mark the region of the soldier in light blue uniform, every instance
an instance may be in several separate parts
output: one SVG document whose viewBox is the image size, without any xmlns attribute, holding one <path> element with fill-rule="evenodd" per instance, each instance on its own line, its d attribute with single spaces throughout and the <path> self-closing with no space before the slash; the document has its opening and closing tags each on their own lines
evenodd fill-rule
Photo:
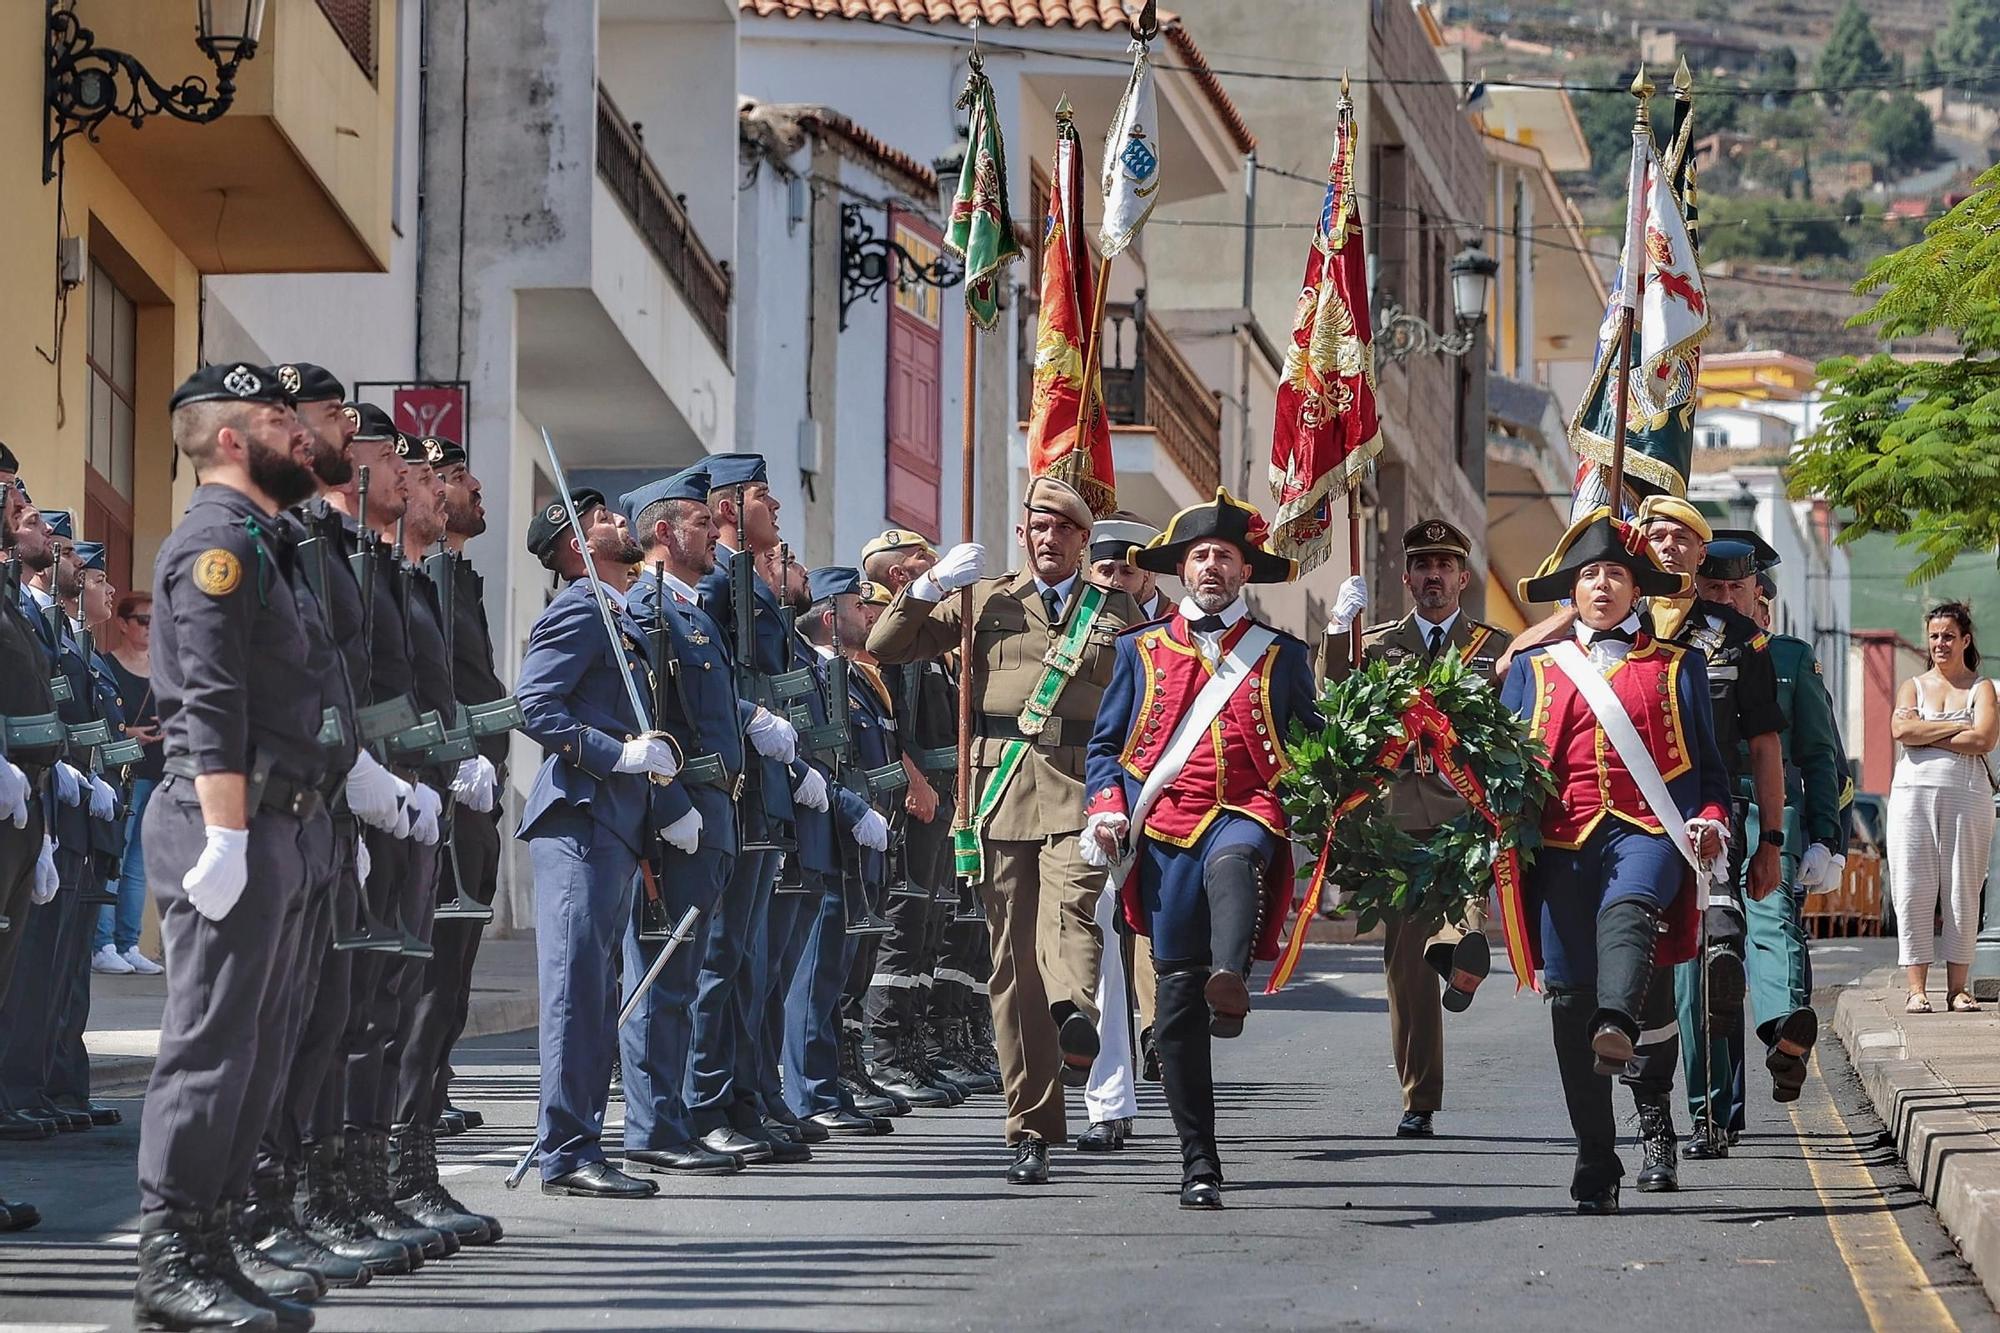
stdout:
<svg viewBox="0 0 2000 1333">
<path fill-rule="evenodd" d="M 644 630 L 624 610 L 624 574 L 643 554 L 597 492 L 573 494 L 588 550 L 579 549 L 560 501 L 545 505 L 529 524 L 528 551 L 569 582 L 532 628 L 516 687 L 526 735 L 546 751 L 521 816 L 518 837 L 528 842 L 534 871 L 540 1014 L 541 1087 L 538 1141 L 544 1193 L 622 1199 L 650 1197 L 658 1187 L 614 1169 L 604 1158 L 601 1135 L 616 1044 L 618 992 L 612 953 L 630 918 L 639 859 L 655 846 L 655 832 L 681 845 L 700 834 L 702 818 L 680 783 L 658 786 L 676 774 L 680 757 L 670 739 L 653 732 L 649 708 L 635 718 L 623 671 L 645 701 L 649 688 Z M 596 597 L 599 591 L 611 604 L 620 642 L 610 644 Z M 586 559 L 598 578 L 586 578 Z"/>
<path fill-rule="evenodd" d="M 676 923 L 689 905 L 701 911 L 691 939 L 680 945 L 620 1034 L 624 1091 L 626 1163 L 641 1170 L 672 1175 L 723 1175 L 742 1169 L 742 1157 L 712 1151 L 700 1143 L 688 1112 L 684 1088 L 693 1035 L 693 1007 L 711 921 L 738 854 L 735 802 L 745 761 L 741 732 L 751 710 L 736 696 L 734 664 L 726 639 L 699 603 L 696 587 L 714 565 L 715 528 L 707 503 L 709 475 L 698 466 L 627 493 L 620 501 L 643 552 L 641 575 L 631 591 L 627 608 L 652 642 L 655 695 L 665 696 L 666 710 L 659 720 L 685 756 L 678 782 L 702 817 L 702 836 L 694 851 L 655 847 L 654 876 L 665 922 Z M 645 915 L 637 903 L 623 940 L 625 984 L 628 989 L 650 970 L 663 944 L 640 938 Z"/>
</svg>

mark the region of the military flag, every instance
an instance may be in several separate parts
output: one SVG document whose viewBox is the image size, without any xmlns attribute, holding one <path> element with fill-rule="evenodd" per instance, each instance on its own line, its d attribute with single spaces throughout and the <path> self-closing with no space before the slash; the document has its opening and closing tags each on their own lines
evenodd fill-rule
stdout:
<svg viewBox="0 0 2000 1333">
<path fill-rule="evenodd" d="M 1093 364 L 1086 372 L 1088 315 L 1096 309 L 1092 261 L 1082 209 L 1084 173 L 1081 145 L 1066 98 L 1057 109 L 1057 140 L 1052 163 L 1051 187 L 1043 239 L 1039 316 L 1033 367 L 1033 391 L 1027 445 L 1030 475 L 1051 475 L 1074 486 L 1098 516 L 1117 508 L 1109 421 L 1101 410 L 1091 410 L 1085 423 L 1085 401 L 1102 403 L 1101 377 Z"/>
<path fill-rule="evenodd" d="M 1277 508 L 1270 549 L 1298 561 L 1302 572 L 1323 562 L 1331 550 L 1335 500 L 1357 484 L 1366 465 L 1382 448 L 1376 392 L 1365 255 L 1354 185 L 1355 126 L 1351 99 L 1344 79 L 1322 213 L 1312 241 L 1276 401 L 1270 480 Z"/>
<path fill-rule="evenodd" d="M 1160 141 L 1153 73 L 1146 43 L 1139 38 L 1136 28 L 1129 50 L 1134 62 L 1128 83 L 1107 133 L 1103 156 L 1103 217 L 1099 231 L 1099 251 L 1108 260 L 1125 250 L 1137 237 L 1157 201 L 1161 177 Z"/>
<path fill-rule="evenodd" d="M 1020 255 L 1010 214 L 1005 176 L 1005 153 L 992 86 L 976 56 L 970 60 L 967 81 L 956 107 L 969 111 L 968 150 L 943 239 L 945 247 L 965 262 L 965 293 L 968 311 L 980 328 L 991 331 L 997 323 L 1002 269 Z"/>
</svg>

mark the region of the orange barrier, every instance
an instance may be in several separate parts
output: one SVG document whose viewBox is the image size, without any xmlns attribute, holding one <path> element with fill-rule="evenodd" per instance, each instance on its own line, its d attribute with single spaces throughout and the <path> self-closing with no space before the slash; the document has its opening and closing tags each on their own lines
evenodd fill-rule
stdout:
<svg viewBox="0 0 2000 1333">
<path fill-rule="evenodd" d="M 1882 932 L 1882 861 L 1872 853 L 1856 851 L 1848 856 L 1840 887 L 1832 890 L 1807 894 L 1801 914 L 1809 933 L 1814 938 L 1877 936 Z"/>
</svg>

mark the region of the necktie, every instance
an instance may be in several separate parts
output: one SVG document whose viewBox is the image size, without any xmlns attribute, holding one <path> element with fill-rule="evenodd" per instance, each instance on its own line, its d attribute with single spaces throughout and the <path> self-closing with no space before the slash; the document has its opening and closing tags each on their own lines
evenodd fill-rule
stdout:
<svg viewBox="0 0 2000 1333">
<path fill-rule="evenodd" d="M 1191 631 L 1199 633 L 1218 633 L 1226 628 L 1225 622 L 1219 615 L 1209 614 L 1188 623 Z"/>
<path fill-rule="evenodd" d="M 1042 593 L 1050 624 L 1055 625 L 1060 623 L 1062 617 L 1063 603 L 1063 596 L 1057 589 L 1049 588 Z"/>
<path fill-rule="evenodd" d="M 1435 659 L 1441 654 L 1444 638 L 1444 632 L 1442 627 L 1433 625 L 1430 630 L 1428 644 L 1428 655 L 1431 659 Z"/>
</svg>

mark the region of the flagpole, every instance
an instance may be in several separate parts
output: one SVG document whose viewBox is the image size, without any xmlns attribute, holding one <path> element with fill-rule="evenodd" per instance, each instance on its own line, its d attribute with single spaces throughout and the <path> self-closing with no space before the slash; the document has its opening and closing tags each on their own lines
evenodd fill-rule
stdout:
<svg viewBox="0 0 2000 1333">
<path fill-rule="evenodd" d="M 975 622 L 971 585 L 962 591 L 957 733 L 957 828 L 967 828 L 974 822 L 971 777 L 973 706 L 973 683 L 971 679 Z M 965 317 L 962 374 L 962 480 L 961 541 L 974 541 L 975 500 L 974 487 L 976 357 L 978 326 L 969 308 Z"/>
<path fill-rule="evenodd" d="M 1360 497 L 1360 478 L 1357 474 L 1351 481 L 1347 489 L 1349 529 L 1349 551 L 1351 572 L 1358 577 L 1362 574 L 1362 511 Z M 1358 670 L 1363 663 L 1363 647 L 1361 627 L 1351 623 L 1347 632 L 1352 668 Z"/>
<path fill-rule="evenodd" d="M 1099 366 L 1102 351 L 1101 330 L 1107 303 L 1108 277 L 1115 256 L 1106 254 L 1100 258 L 1093 297 L 1093 309 L 1090 323 L 1086 332 L 1087 338 L 1077 449 L 1087 449 L 1101 396 L 1094 392 L 1100 379 Z"/>
<path fill-rule="evenodd" d="M 1654 90 L 1641 65 L 1629 89 L 1636 102 L 1631 163 L 1628 172 L 1628 209 L 1623 261 L 1624 265 L 1619 322 L 1619 351 L 1612 448 L 1606 495 L 1613 518 L 1623 516 L 1623 483 L 1629 411 L 1629 386 L 1633 329 L 1646 269 L 1645 222 L 1647 207 L 1645 179 L 1652 148 L 1648 101 Z"/>
</svg>

